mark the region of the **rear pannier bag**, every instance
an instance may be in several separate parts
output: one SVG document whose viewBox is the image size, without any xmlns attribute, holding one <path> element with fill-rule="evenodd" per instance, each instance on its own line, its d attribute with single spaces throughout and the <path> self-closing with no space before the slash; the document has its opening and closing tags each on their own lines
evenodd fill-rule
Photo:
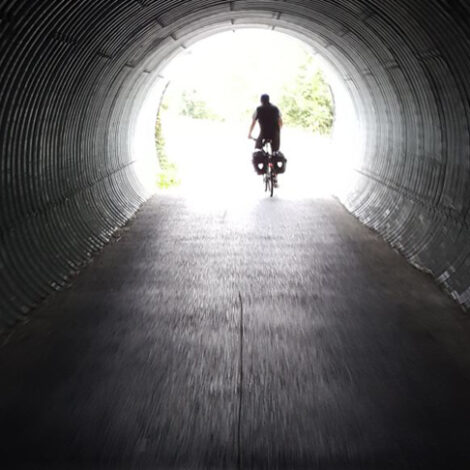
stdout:
<svg viewBox="0 0 470 470">
<path fill-rule="evenodd" d="M 279 174 L 283 174 L 286 170 L 286 168 L 287 160 L 281 152 L 277 152 L 273 155 L 272 160 L 273 164 L 275 173 Z"/>
<path fill-rule="evenodd" d="M 258 175 L 261 175 L 266 174 L 268 166 L 268 156 L 264 151 L 260 150 L 253 152 L 252 162 L 255 170 Z"/>
</svg>

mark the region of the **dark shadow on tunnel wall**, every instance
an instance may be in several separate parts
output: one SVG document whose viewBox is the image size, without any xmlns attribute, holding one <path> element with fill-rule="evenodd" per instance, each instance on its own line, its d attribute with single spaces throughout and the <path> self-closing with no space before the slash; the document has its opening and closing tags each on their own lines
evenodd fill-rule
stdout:
<svg viewBox="0 0 470 470">
<path fill-rule="evenodd" d="M 366 150 L 355 184 L 343 199 L 347 208 L 403 252 L 411 262 L 431 272 L 463 306 L 470 306 L 469 239 L 469 186 L 470 46 L 469 5 L 462 1 L 417 0 L 336 2 L 330 1 L 282 1 L 262 2 L 124 1 L 116 3 L 100 0 L 84 2 L 13 0 L 1 2 L 0 131 L 1 135 L 0 232 L 0 322 L 3 326 L 13 323 L 50 293 L 65 286 L 72 275 L 122 226 L 150 194 L 138 176 L 139 158 L 132 145 L 137 115 L 166 58 L 196 35 L 241 24 L 264 24 L 307 36 L 340 73 L 354 99 L 366 137 Z"/>
</svg>

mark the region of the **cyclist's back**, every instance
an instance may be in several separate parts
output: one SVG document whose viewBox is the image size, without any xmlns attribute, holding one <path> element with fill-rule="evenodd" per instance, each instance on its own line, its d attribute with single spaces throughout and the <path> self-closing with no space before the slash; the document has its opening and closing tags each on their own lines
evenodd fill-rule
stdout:
<svg viewBox="0 0 470 470">
<path fill-rule="evenodd" d="M 258 107 L 253 115 L 253 117 L 249 132 L 249 138 L 253 138 L 251 136 L 257 121 L 258 121 L 260 128 L 260 133 L 256 141 L 255 148 L 260 149 L 262 148 L 263 139 L 264 140 L 268 139 L 272 141 L 272 147 L 273 151 L 278 151 L 280 147 L 280 130 L 282 126 L 282 117 L 278 108 L 270 103 L 269 95 L 263 94 L 261 97 L 261 106 Z"/>
<path fill-rule="evenodd" d="M 280 129 L 279 123 L 280 113 L 279 109 L 275 106 L 268 102 L 268 103 L 262 105 L 257 108 L 255 113 L 254 118 L 258 120 L 263 138 L 271 140 L 279 133 Z"/>
</svg>

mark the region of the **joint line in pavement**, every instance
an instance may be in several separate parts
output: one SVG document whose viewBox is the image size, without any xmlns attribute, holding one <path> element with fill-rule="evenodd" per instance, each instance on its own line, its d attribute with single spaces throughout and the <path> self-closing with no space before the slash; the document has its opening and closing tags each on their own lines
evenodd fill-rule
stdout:
<svg viewBox="0 0 470 470">
<path fill-rule="evenodd" d="M 243 395 L 243 338 L 244 326 L 243 321 L 244 319 L 243 304 L 241 292 L 239 292 L 240 312 L 240 319 L 239 326 L 240 324 L 239 343 L 239 396 L 238 419 L 237 442 L 238 459 L 237 464 L 238 470 L 243 469 L 241 435 L 242 417 Z"/>
</svg>

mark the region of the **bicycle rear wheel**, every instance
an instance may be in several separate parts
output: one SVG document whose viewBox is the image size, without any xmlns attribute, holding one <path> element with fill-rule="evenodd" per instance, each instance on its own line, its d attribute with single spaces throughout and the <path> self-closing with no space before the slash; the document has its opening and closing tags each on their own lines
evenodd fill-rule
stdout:
<svg viewBox="0 0 470 470">
<path fill-rule="evenodd" d="M 273 197 L 274 189 L 274 183 L 275 175 L 271 170 L 269 179 L 270 181 L 270 197 Z"/>
</svg>

